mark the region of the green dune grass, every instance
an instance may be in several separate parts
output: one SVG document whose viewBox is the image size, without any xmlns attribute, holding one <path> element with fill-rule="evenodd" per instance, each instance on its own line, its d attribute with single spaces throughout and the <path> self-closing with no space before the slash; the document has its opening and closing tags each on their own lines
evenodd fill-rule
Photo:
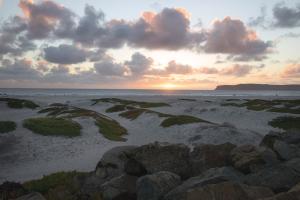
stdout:
<svg viewBox="0 0 300 200">
<path fill-rule="evenodd" d="M 17 125 L 16 124 L 15 122 L 11 121 L 0 121 L 0 133 L 6 133 L 11 132 L 15 130 Z"/>
<path fill-rule="evenodd" d="M 80 124 L 69 119 L 60 118 L 46 117 L 41 117 L 39 118 L 33 118 L 24 120 L 23 125 L 26 128 L 37 134 L 48 136 L 57 136 L 74 137 L 79 136 L 81 128 Z"/>
</svg>

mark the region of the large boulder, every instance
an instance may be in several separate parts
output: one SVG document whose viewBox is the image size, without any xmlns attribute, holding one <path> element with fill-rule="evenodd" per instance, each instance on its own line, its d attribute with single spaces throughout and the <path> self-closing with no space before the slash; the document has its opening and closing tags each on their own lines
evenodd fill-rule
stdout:
<svg viewBox="0 0 300 200">
<path fill-rule="evenodd" d="M 286 142 L 279 140 L 275 140 L 274 144 L 273 145 L 273 150 L 277 153 L 278 157 L 282 160 L 290 160 L 292 159 L 300 156 L 300 149 L 295 145 L 286 143 Z"/>
<path fill-rule="evenodd" d="M 14 199 L 16 198 L 24 195 L 27 194 L 27 190 L 19 183 L 9 182 L 5 182 L 1 185 L 0 186 L 0 199 Z"/>
<path fill-rule="evenodd" d="M 267 147 L 273 150 L 277 153 L 279 159 L 284 160 L 289 160 L 295 158 L 300 157 L 300 135 L 299 131 L 288 131 L 284 133 L 280 133 L 272 132 L 266 135 L 263 139 L 260 145 L 263 146 Z"/>
<path fill-rule="evenodd" d="M 285 193 L 281 193 L 269 198 L 261 199 L 259 200 L 300 200 L 300 183 L 298 184 L 292 188 L 292 189 Z"/>
<path fill-rule="evenodd" d="M 236 146 L 230 143 L 226 143 L 222 144 L 216 145 L 209 144 L 196 146 L 193 150 L 190 155 L 190 160 L 192 168 L 192 176 L 196 176 L 200 174 L 204 171 L 210 168 L 215 168 L 230 165 L 230 154 L 231 150 L 235 148 Z"/>
<path fill-rule="evenodd" d="M 168 193 L 166 194 L 165 199 L 168 200 L 177 200 L 186 199 L 187 192 L 192 189 L 204 186 L 210 184 L 214 184 L 227 181 L 240 182 L 241 182 L 242 179 L 244 175 L 238 171 L 231 167 L 224 167 L 220 168 L 212 168 L 206 171 L 202 174 L 198 176 L 190 178 L 177 187 L 172 190 Z"/>
<path fill-rule="evenodd" d="M 144 176 L 139 178 L 136 185 L 137 187 L 137 199 L 140 200 L 159 200 L 168 192 L 172 189 L 179 185 L 181 182 L 181 180 L 179 176 L 175 174 L 170 172 L 162 171 L 163 172 L 158 172 L 153 174 Z"/>
<path fill-rule="evenodd" d="M 116 177 L 108 181 L 101 186 L 100 190 L 102 194 L 103 199 L 106 200 L 115 200 L 120 199 L 127 200 L 125 199 L 131 200 L 136 198 L 136 182 L 138 178 L 139 177 L 134 176 L 126 175 L 127 174 Z"/>
<path fill-rule="evenodd" d="M 189 156 L 190 148 L 182 144 L 157 143 L 158 142 L 150 144 L 141 146 L 137 148 L 131 153 L 130 158 L 134 160 L 138 163 L 142 165 L 149 174 L 161 171 L 167 171 L 172 172 L 179 175 L 183 178 L 187 178 L 190 173 Z"/>
<path fill-rule="evenodd" d="M 283 192 L 288 191 L 288 190 L 299 182 L 300 182 L 300 158 L 297 158 L 292 160 L 262 169 L 255 173 L 247 175 L 244 179 L 244 183 L 248 184 L 249 185 L 260 186 L 264 186 L 272 189 L 273 191 L 278 192 Z"/>
<path fill-rule="evenodd" d="M 41 194 L 36 192 L 32 192 L 32 193 L 22 196 L 14 200 L 46 200 Z"/>
<path fill-rule="evenodd" d="M 124 173 L 124 168 L 125 164 L 128 160 L 128 154 L 133 151 L 136 147 L 137 146 L 119 146 L 121 147 L 117 147 L 113 148 L 105 153 L 97 165 L 95 172 L 97 176 L 103 179 L 110 179 L 114 177 L 119 176 Z"/>
<path fill-rule="evenodd" d="M 203 187 L 196 188 L 189 191 L 188 192 L 186 198 L 182 199 L 183 200 L 255 200 L 261 198 L 269 197 L 274 195 L 273 193 L 270 189 L 262 187 L 256 187 L 244 185 L 239 183 L 229 182 L 223 182 L 223 183 L 207 185 Z"/>
<path fill-rule="evenodd" d="M 256 148 L 255 146 L 251 145 L 245 145 L 234 148 L 231 152 L 231 158 L 233 166 L 237 169 L 245 173 L 255 172 L 256 171 L 261 168 L 265 166 L 265 165 L 270 166 L 275 164 L 278 163 L 277 157 L 275 153 L 270 149 L 261 147 L 262 148 Z"/>
</svg>

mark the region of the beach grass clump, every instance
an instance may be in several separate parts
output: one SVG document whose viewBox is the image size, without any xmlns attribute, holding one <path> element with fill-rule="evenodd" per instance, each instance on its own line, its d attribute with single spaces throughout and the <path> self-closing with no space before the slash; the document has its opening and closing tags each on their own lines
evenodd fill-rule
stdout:
<svg viewBox="0 0 300 200">
<path fill-rule="evenodd" d="M 141 108 L 148 108 L 159 107 L 170 106 L 169 104 L 161 102 L 144 102 L 129 100 L 114 98 L 102 98 L 100 99 L 95 99 L 91 100 L 95 103 L 92 104 L 94 105 L 100 102 L 109 103 L 117 103 L 122 105 L 133 106 L 137 106 Z"/>
<path fill-rule="evenodd" d="M 66 191 L 73 193 L 77 192 L 78 189 L 80 189 L 79 186 L 78 181 L 76 181 L 76 177 L 78 180 L 79 178 L 84 176 L 86 173 L 74 171 L 70 172 L 60 172 L 45 176 L 43 178 L 26 182 L 23 184 L 24 188 L 30 191 L 40 192 L 42 194 L 46 196 L 48 192 L 55 189 L 59 187 L 63 187 Z"/>
<path fill-rule="evenodd" d="M 249 110 L 258 111 L 260 111 L 274 112 L 281 113 L 300 114 L 300 100 L 263 100 L 259 99 L 245 100 L 247 102 L 241 103 L 231 102 L 233 100 L 229 99 L 231 100 L 229 102 L 231 103 L 222 103 L 221 106 L 226 106 L 241 107 L 245 107 Z"/>
<path fill-rule="evenodd" d="M 288 116 L 281 116 L 283 117 L 278 117 L 272 120 L 268 123 L 269 125 L 275 128 L 279 128 L 285 130 L 300 130 L 300 117 Z"/>
<path fill-rule="evenodd" d="M 125 141 L 127 140 L 121 136 L 123 136 L 127 134 L 127 130 L 123 127 L 116 121 L 112 119 L 107 116 L 91 110 L 65 105 L 61 106 L 56 106 L 43 109 L 38 112 L 43 113 L 49 113 L 46 115 L 50 116 L 54 118 L 61 118 L 70 120 L 71 119 L 81 117 L 87 117 L 91 118 L 95 120 L 95 125 L 99 127 L 99 133 L 100 133 L 106 138 L 110 140 L 117 141 Z"/>
<path fill-rule="evenodd" d="M 15 130 L 17 125 L 16 124 L 15 122 L 11 121 L 0 121 L 0 133 L 7 133 L 11 132 Z"/>
<path fill-rule="evenodd" d="M 120 116 L 127 119 L 134 120 L 136 119 L 144 113 L 156 114 L 157 116 L 162 117 L 170 117 L 173 115 L 166 114 L 159 112 L 146 109 L 138 108 L 134 108 L 136 109 L 132 109 L 121 113 L 118 115 Z"/>
<path fill-rule="evenodd" d="M 115 105 L 107 109 L 106 110 L 105 112 L 107 113 L 111 113 L 124 111 L 128 108 L 127 107 L 126 105 Z"/>
<path fill-rule="evenodd" d="M 209 122 L 196 117 L 184 115 L 177 115 L 179 116 L 174 116 L 164 119 L 160 125 L 165 128 L 168 127 L 174 126 L 175 125 L 179 125 L 195 123 L 203 122 L 206 123 L 211 123 Z"/>
<path fill-rule="evenodd" d="M 115 120 L 103 117 L 96 118 L 95 125 L 99 127 L 99 132 L 106 138 L 113 141 L 126 141 L 126 139 L 122 137 L 127 134 L 127 130 L 123 127 L 116 121 Z"/>
<path fill-rule="evenodd" d="M 0 102 L 3 101 L 1 102 L 6 102 L 8 107 L 10 108 L 19 109 L 25 108 L 34 109 L 40 106 L 37 105 L 37 104 L 32 101 L 28 100 L 21 99 L 7 98 L 0 98 Z"/>
<path fill-rule="evenodd" d="M 194 102 L 198 100 L 194 99 L 186 98 L 182 98 L 178 100 L 185 101 L 187 101 Z"/>
<path fill-rule="evenodd" d="M 79 123 L 76 122 L 69 119 L 60 118 L 48 117 L 42 117 L 38 118 L 32 118 L 24 120 L 23 125 L 26 128 L 37 134 L 48 136 L 58 136 L 73 137 L 80 136 L 81 127 Z"/>
</svg>

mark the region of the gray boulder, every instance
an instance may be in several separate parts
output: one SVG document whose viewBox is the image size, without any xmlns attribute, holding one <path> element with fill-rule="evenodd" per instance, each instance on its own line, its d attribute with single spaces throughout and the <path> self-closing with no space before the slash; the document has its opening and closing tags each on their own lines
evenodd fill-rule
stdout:
<svg viewBox="0 0 300 200">
<path fill-rule="evenodd" d="M 95 172 L 98 177 L 105 179 L 109 179 L 120 175 L 123 174 L 124 170 L 125 163 L 128 161 L 128 156 L 126 156 L 136 148 L 136 146 L 119 146 L 121 147 L 116 147 L 106 152 L 103 156 L 100 161 L 97 165 Z"/>
<path fill-rule="evenodd" d="M 255 146 L 251 145 L 245 145 L 234 148 L 231 152 L 231 158 L 233 166 L 237 169 L 245 173 L 255 172 L 256 171 L 264 167 L 265 166 L 270 166 L 275 164 L 279 162 L 275 153 L 270 149 L 262 147 L 260 148 L 256 148 Z"/>
<path fill-rule="evenodd" d="M 222 182 L 224 183 L 213 184 L 202 187 L 195 188 L 189 191 L 188 192 L 186 198 L 181 199 L 184 200 L 255 200 L 261 198 L 269 197 L 274 195 L 272 191 L 270 189 L 262 187 L 256 187 L 244 185 L 239 183 L 231 182 Z"/>
<path fill-rule="evenodd" d="M 130 199 L 135 199 L 136 197 L 136 182 L 138 178 L 138 177 L 127 175 L 122 175 L 118 177 L 116 177 L 103 184 L 100 189 L 103 199 L 105 200 Z"/>
<path fill-rule="evenodd" d="M 153 173 L 161 171 L 167 171 L 172 172 L 179 175 L 184 178 L 188 177 L 190 173 L 189 154 L 190 148 L 182 144 L 157 143 L 158 142 L 142 146 L 135 149 L 130 156 L 133 159 L 138 163 L 142 165 L 148 173 Z"/>
<path fill-rule="evenodd" d="M 278 192 L 283 192 L 287 191 L 299 182 L 300 182 L 300 158 L 299 158 L 284 162 L 286 163 L 281 163 L 274 166 L 268 167 L 258 171 L 258 172 L 245 176 L 243 182 L 249 185 L 260 186 L 264 186 L 272 189 L 273 191 Z"/>
<path fill-rule="evenodd" d="M 235 148 L 236 146 L 230 143 L 223 143 L 225 144 L 215 145 L 209 144 L 196 146 L 193 150 L 190 155 L 190 161 L 192 168 L 192 176 L 196 176 L 200 174 L 204 171 L 211 168 L 221 167 L 225 166 L 230 165 L 230 154 L 231 150 Z"/>
<path fill-rule="evenodd" d="M 46 200 L 40 193 L 34 192 L 29 194 L 28 194 L 24 196 L 22 196 L 14 200 Z"/>
<path fill-rule="evenodd" d="M 214 184 L 227 181 L 240 182 L 243 178 L 244 175 L 238 171 L 231 167 L 223 167 L 221 168 L 213 168 L 206 171 L 202 174 L 199 176 L 190 178 L 177 187 L 172 190 L 168 193 L 166 194 L 165 199 L 168 200 L 178 200 L 185 199 L 189 190 L 196 188 L 202 187 L 209 184 Z"/>
<path fill-rule="evenodd" d="M 276 140 L 273 145 L 273 149 L 278 155 L 280 159 L 285 160 L 290 160 L 294 158 L 299 157 L 300 149 L 299 149 L 294 145 L 292 145 L 280 140 Z"/>
<path fill-rule="evenodd" d="M 1 198 L 6 199 L 14 199 L 18 197 L 22 196 L 28 193 L 28 191 L 24 188 L 22 184 L 13 182 L 5 182 L 0 185 L 0 200 Z"/>
<path fill-rule="evenodd" d="M 140 200 L 157 200 L 161 199 L 164 195 L 172 189 L 179 185 L 181 182 L 181 180 L 179 176 L 175 174 L 170 172 L 162 171 L 163 172 L 158 172 L 153 174 L 144 176 L 139 178 L 136 185 L 137 187 L 137 199 Z"/>
</svg>

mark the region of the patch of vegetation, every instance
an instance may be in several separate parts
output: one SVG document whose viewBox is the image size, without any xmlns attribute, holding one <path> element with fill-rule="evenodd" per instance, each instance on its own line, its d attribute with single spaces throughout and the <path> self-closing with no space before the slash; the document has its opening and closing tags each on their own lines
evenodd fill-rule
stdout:
<svg viewBox="0 0 300 200">
<path fill-rule="evenodd" d="M 76 107 L 64 105 L 62 106 L 56 106 L 47 108 L 39 111 L 39 113 L 48 113 L 48 117 L 49 116 L 56 118 L 60 118 L 71 119 L 81 117 L 89 117 L 95 120 L 95 125 L 99 126 L 99 132 L 106 138 L 110 140 L 117 141 L 125 141 L 127 140 L 121 136 L 123 136 L 127 134 L 127 130 L 123 127 L 116 121 L 104 115 L 91 110 Z"/>
<path fill-rule="evenodd" d="M 182 99 L 178 99 L 184 101 L 189 101 L 193 102 L 198 101 L 196 99 L 192 99 L 184 98 L 180 98 Z"/>
<path fill-rule="evenodd" d="M 300 100 L 268 100 L 254 99 L 252 100 L 244 100 L 247 102 L 241 103 L 223 103 L 220 105 L 225 106 L 244 107 L 245 107 L 249 110 L 259 111 L 263 111 L 274 112 L 283 113 L 300 114 Z"/>
<path fill-rule="evenodd" d="M 127 100 L 115 98 L 103 98 L 99 99 L 93 99 L 93 104 L 91 105 L 94 105 L 100 102 L 109 103 L 116 103 L 127 106 L 137 106 L 141 108 L 148 108 L 159 107 L 170 106 L 169 104 L 160 102 L 138 102 L 140 101 Z"/>
<path fill-rule="evenodd" d="M 119 112 L 124 111 L 128 108 L 127 107 L 126 105 L 117 105 L 113 106 L 107 109 L 106 112 L 108 113 Z"/>
<path fill-rule="evenodd" d="M 238 101 L 240 101 L 240 99 L 226 99 L 227 102 Z"/>
<path fill-rule="evenodd" d="M 240 107 L 244 107 L 244 105 L 235 103 L 222 103 L 221 106 L 227 106 Z"/>
<path fill-rule="evenodd" d="M 274 119 L 268 123 L 271 126 L 275 128 L 279 128 L 285 130 L 300 130 L 300 117 L 284 116 L 282 116 Z"/>
<path fill-rule="evenodd" d="M 146 111 L 144 109 L 140 109 L 136 108 L 138 109 L 129 110 L 119 114 L 119 116 L 123 117 L 127 119 L 134 120 L 136 119 Z"/>
<path fill-rule="evenodd" d="M 200 122 L 211 123 L 209 122 L 196 117 L 184 115 L 180 115 L 178 116 L 173 116 L 168 118 L 164 120 L 161 124 L 162 127 L 169 127 L 175 125 L 180 125 L 194 123 L 198 123 Z"/>
<path fill-rule="evenodd" d="M 136 109 L 130 110 L 127 111 L 119 114 L 119 116 L 132 120 L 134 120 L 144 113 L 148 113 L 155 114 L 159 117 L 167 118 L 160 124 L 162 127 L 169 127 L 175 125 L 181 125 L 185 124 L 202 122 L 209 123 L 213 124 L 212 123 L 198 118 L 196 117 L 184 115 L 174 115 L 166 114 L 150 110 L 137 108 Z"/>
<path fill-rule="evenodd" d="M 47 196 L 47 193 L 59 187 L 63 187 L 65 190 L 74 194 L 75 193 L 80 189 L 78 182 L 76 179 L 80 179 L 82 177 L 86 175 L 86 173 L 73 171 L 71 172 L 60 172 L 45 176 L 42 179 L 29 181 L 24 183 L 23 185 L 27 190 L 32 191 L 39 192 L 46 196 Z"/>
<path fill-rule="evenodd" d="M 105 118 L 100 118 L 96 120 L 95 125 L 97 125 L 99 128 L 99 132 L 101 132 L 104 137 L 110 140 L 117 141 L 126 141 L 126 139 L 122 137 L 127 134 L 127 130 L 123 127 L 116 121 L 111 119 Z"/>
<path fill-rule="evenodd" d="M 28 100 L 21 99 L 7 98 L 0 98 L 0 102 L 6 102 L 8 107 L 10 108 L 19 109 L 25 108 L 34 109 L 38 107 L 40 107 L 32 101 Z"/>
<path fill-rule="evenodd" d="M 16 124 L 15 122 L 11 121 L 0 121 L 0 133 L 6 133 L 11 132 L 15 130 L 17 125 Z"/>
<path fill-rule="evenodd" d="M 146 109 L 136 108 L 135 109 L 129 110 L 125 112 L 119 114 L 119 116 L 132 120 L 134 120 L 138 118 L 138 117 L 144 113 L 150 113 L 158 115 L 160 117 L 171 117 L 172 115 L 162 113 L 155 111 L 150 110 Z"/>
<path fill-rule="evenodd" d="M 47 117 L 44 117 L 40 118 L 33 118 L 24 120 L 23 125 L 26 128 L 34 132 L 35 133 L 47 136 L 61 136 L 72 137 L 79 136 L 81 128 L 80 124 L 69 119 L 59 118 Z"/>
</svg>

